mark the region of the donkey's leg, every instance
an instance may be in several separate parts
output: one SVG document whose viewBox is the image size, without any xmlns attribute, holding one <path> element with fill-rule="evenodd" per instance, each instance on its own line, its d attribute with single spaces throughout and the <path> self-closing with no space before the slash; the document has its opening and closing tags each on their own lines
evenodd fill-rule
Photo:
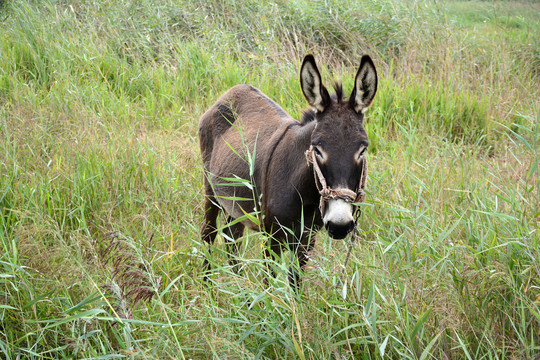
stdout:
<svg viewBox="0 0 540 360">
<path fill-rule="evenodd" d="M 214 197 L 210 195 L 205 196 L 204 210 L 205 208 L 204 218 L 201 229 L 201 236 L 203 243 L 208 244 L 208 256 L 211 252 L 211 247 L 215 240 L 217 231 L 216 224 L 216 220 L 220 210 L 220 208 L 216 205 Z M 206 256 L 203 263 L 204 279 L 207 280 L 209 270 L 211 270 L 211 266 L 209 261 Z"/>
<path fill-rule="evenodd" d="M 239 222 L 232 225 L 227 225 L 224 229 L 224 234 L 229 238 L 225 240 L 228 242 L 229 262 L 232 267 L 234 272 L 237 273 L 239 272 L 239 267 L 238 260 L 236 259 L 238 252 L 239 246 L 238 239 L 242 237 L 245 226 Z M 227 224 L 229 224 L 234 220 L 230 215 L 227 220 Z"/>
<path fill-rule="evenodd" d="M 293 264 L 289 269 L 289 284 L 297 293 L 301 282 L 301 278 L 300 276 L 304 269 L 309 259 L 309 253 L 313 248 L 315 244 L 315 240 L 313 238 L 314 234 L 310 230 L 303 232 L 300 236 L 300 241 L 293 244 L 293 249 L 295 256 L 298 260 L 298 268 Z"/>
</svg>

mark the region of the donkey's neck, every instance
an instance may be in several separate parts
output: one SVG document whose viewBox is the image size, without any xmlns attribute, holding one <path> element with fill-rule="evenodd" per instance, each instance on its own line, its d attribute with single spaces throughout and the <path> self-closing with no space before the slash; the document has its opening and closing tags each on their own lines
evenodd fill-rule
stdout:
<svg viewBox="0 0 540 360">
<path fill-rule="evenodd" d="M 305 153 L 310 148 L 312 134 L 316 126 L 316 121 L 313 121 L 306 124 L 299 125 L 292 128 L 294 135 L 294 145 L 291 151 L 291 162 L 295 167 L 295 185 L 302 196 L 310 196 L 315 193 L 318 197 L 318 191 L 315 182 L 312 167 L 308 165 Z"/>
<path fill-rule="evenodd" d="M 269 156 L 269 163 L 264 178 L 260 180 L 264 188 L 263 193 L 262 210 L 266 216 L 266 226 L 271 226 L 277 222 L 282 226 L 291 227 L 295 221 L 305 215 L 305 220 L 320 224 L 321 220 L 318 211 L 320 196 L 316 186 L 312 167 L 308 164 L 305 154 L 311 143 L 311 136 L 316 124 L 314 123 L 302 124 L 291 120 L 279 137 L 273 151 Z"/>
<path fill-rule="evenodd" d="M 316 126 L 316 121 L 311 121 L 311 122 L 294 127 L 295 139 L 295 144 L 299 149 L 304 151 L 309 149 L 309 147 L 311 144 L 311 140 L 312 134 Z"/>
</svg>

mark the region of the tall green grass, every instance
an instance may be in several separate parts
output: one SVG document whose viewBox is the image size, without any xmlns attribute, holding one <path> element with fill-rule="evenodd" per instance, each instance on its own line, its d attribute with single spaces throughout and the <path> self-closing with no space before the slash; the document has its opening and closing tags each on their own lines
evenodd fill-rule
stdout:
<svg viewBox="0 0 540 360">
<path fill-rule="evenodd" d="M 540 283 L 538 221 L 540 214 L 538 76 L 539 7 L 533 2 L 467 2 L 325 1 L 256 2 L 246 1 L 165 2 L 7 1 L 0 8 L 0 338 L 1 358 L 295 358 L 528 359 L 540 352 Z M 221 236 L 213 251 L 214 272 L 209 287 L 203 284 L 201 264 L 205 251 L 198 228 L 202 219 L 202 166 L 197 143 L 197 119 L 226 89 L 241 82 L 256 85 L 298 119 L 305 106 L 297 80 L 301 58 L 308 52 L 315 53 L 327 84 L 335 77 L 350 92 L 359 57 L 367 51 L 375 58 L 380 80 L 377 97 L 365 120 L 370 139 L 368 196 L 359 225 L 361 237 L 344 269 L 345 242 L 332 241 L 321 231 L 298 297 L 286 282 L 290 254 L 274 262 L 262 257 L 263 234 L 247 232 L 238 256 L 243 272 L 238 276 L 229 265 Z M 277 273 L 264 283 L 269 266 Z"/>
</svg>

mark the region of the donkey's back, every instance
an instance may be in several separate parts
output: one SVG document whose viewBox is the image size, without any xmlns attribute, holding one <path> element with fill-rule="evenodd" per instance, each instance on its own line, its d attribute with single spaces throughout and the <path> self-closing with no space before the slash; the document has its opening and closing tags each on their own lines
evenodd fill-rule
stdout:
<svg viewBox="0 0 540 360">
<path fill-rule="evenodd" d="M 223 94 L 209 110 L 201 116 L 199 123 L 199 131 L 200 145 L 204 163 L 208 169 L 216 141 L 229 139 L 235 142 L 236 137 L 241 136 L 245 143 L 253 142 L 256 138 L 261 138 L 260 134 L 267 136 L 277 131 L 280 126 L 286 126 L 295 120 L 278 105 L 259 90 L 250 85 L 242 84 L 233 87 Z"/>
</svg>

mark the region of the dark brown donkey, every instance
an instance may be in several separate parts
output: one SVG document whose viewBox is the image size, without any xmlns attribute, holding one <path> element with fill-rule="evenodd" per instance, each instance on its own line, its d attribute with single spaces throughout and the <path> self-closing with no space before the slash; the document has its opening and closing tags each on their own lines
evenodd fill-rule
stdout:
<svg viewBox="0 0 540 360">
<path fill-rule="evenodd" d="M 279 254 L 283 245 L 288 245 L 298 258 L 300 268 L 304 267 L 308 259 L 308 251 L 314 246 L 313 231 L 324 225 L 331 238 L 344 239 L 355 227 L 354 204 L 363 200 L 366 171 L 366 154 L 368 139 L 363 123 L 364 114 L 374 98 L 377 87 L 377 76 L 374 64 L 368 54 L 362 57 L 352 93 L 348 100 L 344 100 L 341 85 L 335 85 L 336 95 L 331 97 L 323 84 L 313 56 L 307 54 L 301 67 L 300 80 L 303 93 L 307 101 L 313 108 L 304 114 L 301 122 L 296 121 L 278 105 L 257 89 L 248 85 L 238 85 L 225 92 L 201 118 L 199 124 L 200 145 L 205 168 L 205 213 L 202 228 L 202 239 L 211 246 L 216 236 L 216 219 L 221 209 L 229 216 L 224 231 L 236 254 L 236 240 L 242 236 L 245 226 L 270 234 L 270 253 Z M 298 273 L 290 269 L 289 280 L 296 287 Z M 207 258 L 204 263 L 205 270 L 210 269 Z"/>
</svg>

